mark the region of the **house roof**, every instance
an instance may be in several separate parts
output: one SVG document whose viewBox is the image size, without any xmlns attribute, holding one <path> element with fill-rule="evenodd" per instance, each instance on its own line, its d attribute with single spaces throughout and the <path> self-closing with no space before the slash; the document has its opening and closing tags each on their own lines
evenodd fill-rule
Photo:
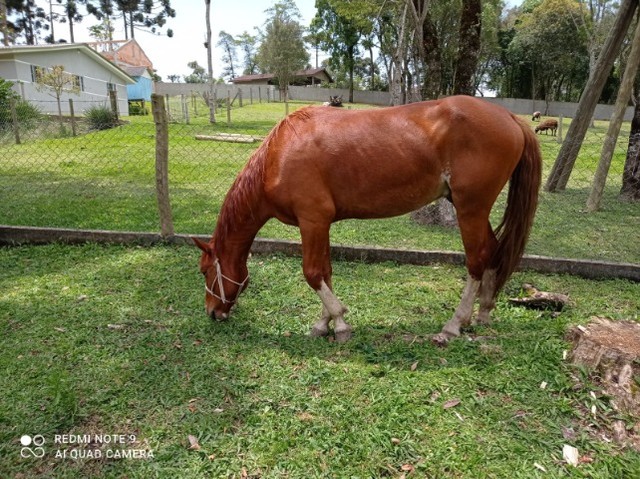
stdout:
<svg viewBox="0 0 640 479">
<path fill-rule="evenodd" d="M 144 75 L 144 73 L 148 71 L 148 67 L 142 66 L 120 65 L 121 68 L 128 74 L 132 77 L 139 77 Z"/>
<path fill-rule="evenodd" d="M 0 57 L 22 53 L 72 51 L 76 50 L 86 55 L 105 68 L 124 80 L 124 82 L 132 84 L 136 82 L 129 74 L 119 67 L 109 61 L 101 55 L 92 49 L 86 43 L 61 43 L 57 44 L 31 45 L 24 45 L 0 46 Z"/>
<path fill-rule="evenodd" d="M 139 44 L 135 39 L 126 39 L 124 40 L 118 40 L 91 42 L 87 43 L 87 45 L 114 63 L 120 66 L 124 65 L 145 66 L 151 71 L 153 70 L 153 65 L 151 61 Z"/>
<path fill-rule="evenodd" d="M 329 82 L 334 82 L 331 76 L 325 67 L 321 67 L 319 68 L 314 68 L 297 71 L 294 75 L 294 78 L 305 78 L 317 76 L 319 73 L 327 77 Z M 231 83 L 239 83 L 250 82 L 260 80 L 271 80 L 277 77 L 275 76 L 277 75 L 268 73 L 266 74 L 244 75 L 231 79 Z"/>
</svg>

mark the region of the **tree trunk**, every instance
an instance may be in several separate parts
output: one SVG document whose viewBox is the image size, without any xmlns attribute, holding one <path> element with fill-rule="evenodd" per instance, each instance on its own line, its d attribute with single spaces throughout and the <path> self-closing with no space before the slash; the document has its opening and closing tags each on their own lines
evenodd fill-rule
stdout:
<svg viewBox="0 0 640 479">
<path fill-rule="evenodd" d="M 423 95 L 423 99 L 437 99 L 441 91 L 442 63 L 441 51 L 436 29 L 429 13 L 423 24 L 423 41 L 425 56 L 424 60 L 426 69 L 422 91 Z"/>
<path fill-rule="evenodd" d="M 208 76 L 209 118 L 210 123 L 216 123 L 215 112 L 215 104 L 213 92 L 213 73 L 212 50 L 212 36 L 210 16 L 211 10 L 211 0 L 205 0 L 206 10 L 206 30 L 207 40 L 206 40 L 208 68 Z"/>
<path fill-rule="evenodd" d="M 0 0 L 0 32 L 3 36 L 3 46 L 9 46 L 8 30 L 7 23 L 7 13 L 6 0 Z"/>
<path fill-rule="evenodd" d="M 569 129 L 545 186 L 546 191 L 554 192 L 565 189 L 596 106 L 601 93 L 614 61 L 617 57 L 622 43 L 633 18 L 637 5 L 637 0 L 623 0 L 616 17 L 614 25 L 601 51 L 596 64 L 590 75 L 582 95 L 574 118 L 570 125 Z"/>
<path fill-rule="evenodd" d="M 398 37 L 398 44 L 392 54 L 391 63 L 392 61 L 391 68 L 392 73 L 391 77 L 390 90 L 391 105 L 393 106 L 402 104 L 402 89 L 403 67 L 404 49 L 405 51 L 406 39 L 407 7 L 405 6 L 401 19 L 400 31 Z"/>
<path fill-rule="evenodd" d="M 574 346 L 569 358 L 572 364 L 583 370 L 602 388 L 602 392 L 610 398 L 609 403 L 619 418 L 612 423 L 602 422 L 600 428 L 612 428 L 607 433 L 619 444 L 638 447 L 638 442 L 632 421 L 640 416 L 640 394 L 634 380 L 640 373 L 640 325 L 633 321 L 613 321 L 606 318 L 594 317 L 587 326 L 579 326 L 570 330 L 567 335 L 569 340 L 573 342 Z"/>
<path fill-rule="evenodd" d="M 614 112 L 612 115 L 606 137 L 602 149 L 601 157 L 597 168 L 591 192 L 587 202 L 587 211 L 593 212 L 599 209 L 603 193 L 615 146 L 617 141 L 628 103 L 632 93 L 634 81 L 640 64 L 640 22 L 638 22 L 634 34 L 631 51 L 629 55 L 619 90 Z"/>
<path fill-rule="evenodd" d="M 636 94 L 636 98 L 634 110 L 634 115 L 632 120 L 627 153 L 622 180 L 622 186 L 619 195 L 619 200 L 630 202 L 640 201 L 640 94 Z"/>
<path fill-rule="evenodd" d="M 481 19 L 481 0 L 463 0 L 463 3 L 460 22 L 459 45 L 457 63 L 454 82 L 454 94 L 474 95 L 474 84 L 473 79 L 476 72 L 480 49 Z"/>
</svg>

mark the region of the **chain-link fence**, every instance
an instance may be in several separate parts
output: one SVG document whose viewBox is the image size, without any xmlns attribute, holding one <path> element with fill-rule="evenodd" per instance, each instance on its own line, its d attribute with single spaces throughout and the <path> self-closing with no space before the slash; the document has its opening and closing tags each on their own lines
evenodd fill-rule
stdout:
<svg viewBox="0 0 640 479">
<path fill-rule="evenodd" d="M 69 119 L 36 116 L 15 124 L 3 116 L 0 131 L 0 224 L 128 231 L 160 231 L 156 187 L 156 126 L 150 114 L 129 117 L 112 127 L 100 130 L 86 118 L 76 118 L 73 129 Z M 272 101 L 220 103 L 216 112 L 216 124 L 209 123 L 209 110 L 202 98 L 170 97 L 168 103 L 168 179 L 173 224 L 177 233 L 208 234 L 212 232 L 224 197 L 238 172 L 275 123 L 285 115 L 286 104 Z M 542 193 L 537 219 L 527 252 L 531 254 L 640 263 L 640 247 L 637 234 L 640 223 L 640 205 L 620 202 L 617 197 L 620 188 L 630 126 L 626 123 L 620 136 L 609 173 L 601 212 L 585 214 L 585 206 L 609 122 L 597 121 L 588 133 L 566 191 L 559 193 Z M 423 227 L 407 216 L 373 221 L 348 220 L 335 224 L 332 230 L 332 242 L 434 250 L 462 250 L 458 232 L 440 227 Z M 557 136 L 543 133 L 538 136 L 543 150 L 545 177 L 549 173 L 560 147 Z M 260 233 L 263 238 L 299 239 L 298 230 L 271 220 Z M 300 102 L 287 105 L 291 111 L 308 103 Z M 564 118 L 562 131 L 567 132 L 570 119 Z M 500 214 L 499 207 L 492 222 L 497 224 Z"/>
</svg>

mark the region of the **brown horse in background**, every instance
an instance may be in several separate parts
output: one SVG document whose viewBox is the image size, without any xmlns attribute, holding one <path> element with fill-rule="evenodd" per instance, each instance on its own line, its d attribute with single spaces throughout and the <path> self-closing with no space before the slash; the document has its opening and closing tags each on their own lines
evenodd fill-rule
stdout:
<svg viewBox="0 0 640 479">
<path fill-rule="evenodd" d="M 304 275 L 308 284 L 319 296 L 323 305 L 321 319 L 312 327 L 312 336 L 327 336 L 332 319 L 336 340 L 345 341 L 351 337 L 352 328 L 344 319 L 346 308 L 333 292 L 329 232 L 332 223 L 347 218 L 382 218 L 405 214 L 442 197 L 448 198 L 455 206 L 469 274 L 460 303 L 452 318 L 434 340 L 444 344 L 470 324 L 475 298 L 479 297 L 478 322 L 487 323 L 497 295 L 522 256 L 535 213 L 541 179 L 541 155 L 535 134 L 528 125 L 503 108 L 473 97 L 456 96 L 445 99 L 377 109 L 346 111 L 332 108 L 306 107 L 291 114 L 275 127 L 239 174 L 224 201 L 215 231 L 209 243 L 194 239 L 202 254 L 199 268 L 205 277 L 205 300 L 207 314 L 215 319 L 225 319 L 248 282 L 247 260 L 254 237 L 267 220 L 274 217 L 286 224 L 297 226 L 301 233 Z M 500 192 L 510 179 L 510 186 L 503 220 L 495 231 L 490 227 L 489 214 Z"/>
</svg>

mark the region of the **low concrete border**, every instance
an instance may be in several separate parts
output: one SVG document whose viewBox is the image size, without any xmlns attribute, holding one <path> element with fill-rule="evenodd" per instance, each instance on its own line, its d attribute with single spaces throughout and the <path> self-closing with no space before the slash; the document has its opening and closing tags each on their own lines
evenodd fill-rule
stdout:
<svg viewBox="0 0 640 479">
<path fill-rule="evenodd" d="M 0 226 L 0 245 L 43 244 L 55 243 L 78 244 L 91 242 L 123 245 L 190 244 L 192 238 L 188 235 L 176 235 L 165 239 L 158 233 L 105 231 L 101 230 L 84 230 L 11 226 Z M 529 255 L 525 255 L 520 262 L 519 270 L 533 270 L 541 273 L 560 274 L 569 274 L 591 279 L 618 278 L 640 282 L 640 265 L 636 264 L 557 258 Z M 464 254 L 457 252 L 412 250 L 384 248 L 369 246 L 347 246 L 337 245 L 332 247 L 332 258 L 341 260 L 374 263 L 390 261 L 402 264 L 423 265 L 438 263 L 464 265 Z M 267 254 L 280 253 L 291 256 L 301 256 L 301 243 L 294 241 L 276 240 L 256 238 L 252 247 L 252 254 Z M 206 241 L 211 237 L 202 235 L 193 235 Z"/>
</svg>

